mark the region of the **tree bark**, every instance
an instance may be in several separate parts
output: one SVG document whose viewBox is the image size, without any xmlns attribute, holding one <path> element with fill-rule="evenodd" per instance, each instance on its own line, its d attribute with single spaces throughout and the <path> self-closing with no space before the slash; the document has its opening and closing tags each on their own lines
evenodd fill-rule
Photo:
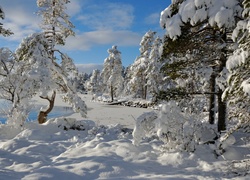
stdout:
<svg viewBox="0 0 250 180">
<path fill-rule="evenodd" d="M 209 122 L 210 124 L 214 124 L 215 120 L 215 94 L 212 93 L 215 93 L 216 79 L 216 77 L 214 73 L 213 72 L 210 78 L 210 91 L 211 93 L 209 97 Z"/>
<path fill-rule="evenodd" d="M 53 93 L 50 99 L 48 96 L 46 97 L 39 96 L 43 99 L 45 99 L 49 101 L 49 105 L 47 110 L 45 111 L 40 111 L 38 116 L 38 120 L 39 124 L 42 124 L 46 122 L 48 114 L 51 112 L 54 106 L 55 99 L 56 95 L 56 91 L 53 91 Z"/>
<path fill-rule="evenodd" d="M 217 125 L 218 129 L 218 132 L 220 132 L 224 130 L 226 130 L 226 111 L 227 105 L 226 107 L 226 102 L 223 102 L 222 100 L 222 96 L 223 92 L 220 88 L 219 90 L 218 97 L 218 127 Z"/>
<path fill-rule="evenodd" d="M 114 92 L 112 84 L 110 88 L 111 98 L 111 102 L 115 101 L 114 100 Z"/>
<path fill-rule="evenodd" d="M 218 122 L 217 129 L 218 127 L 218 132 L 220 132 L 224 130 L 226 130 L 226 119 L 227 107 L 226 102 L 223 102 L 222 99 L 223 90 L 219 88 L 218 89 Z M 225 66 L 226 68 L 227 55 L 228 53 L 226 48 L 222 49 L 222 53 L 220 58 L 220 62 L 218 70 L 218 74 L 222 71 Z M 225 43 L 227 40 L 226 33 L 224 33 L 222 37 Z"/>
<path fill-rule="evenodd" d="M 147 95 L 147 85 L 145 85 L 143 95 L 143 99 L 145 99 L 146 101 Z"/>
</svg>

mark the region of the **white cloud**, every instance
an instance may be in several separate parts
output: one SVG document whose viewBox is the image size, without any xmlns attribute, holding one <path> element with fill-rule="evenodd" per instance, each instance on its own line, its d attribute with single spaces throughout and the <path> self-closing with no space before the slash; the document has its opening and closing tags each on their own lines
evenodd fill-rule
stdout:
<svg viewBox="0 0 250 180">
<path fill-rule="evenodd" d="M 71 0 L 69 4 L 67 4 L 67 14 L 70 14 L 68 15 L 73 16 L 77 14 L 81 11 L 82 7 L 82 2 L 84 1 L 80 0 Z"/>
<path fill-rule="evenodd" d="M 107 30 L 105 31 L 93 31 L 80 34 L 75 37 L 69 37 L 67 40 L 66 46 L 64 47 L 68 50 L 88 50 L 92 47 L 98 45 L 106 45 L 104 44 L 123 46 L 135 46 L 139 45 L 140 42 L 142 37 L 140 34 L 134 32 L 128 31 L 117 31 Z"/>
<path fill-rule="evenodd" d="M 160 15 L 161 14 L 157 12 L 157 13 L 150 14 L 149 16 L 145 18 L 145 23 L 148 24 L 152 25 L 157 24 L 159 24 Z"/>
<path fill-rule="evenodd" d="M 133 6 L 127 4 L 117 3 L 98 3 L 100 4 L 96 4 L 86 7 L 87 8 L 83 10 L 83 15 L 79 16 L 78 18 L 82 23 L 84 25 L 95 30 L 110 29 L 126 29 L 130 28 L 133 22 L 134 18 L 133 12 L 134 10 Z"/>
<path fill-rule="evenodd" d="M 35 32 L 39 29 L 39 18 L 36 14 L 37 9 L 36 4 L 35 2 L 34 4 L 34 0 L 25 0 L 25 3 L 21 3 L 20 0 L 4 0 L 0 3 L 3 8 L 5 13 L 4 27 L 11 30 L 15 34 L 5 39 L 11 41 L 19 41 L 28 35 Z"/>
<path fill-rule="evenodd" d="M 88 74 L 92 73 L 93 70 L 97 69 L 102 70 L 103 68 L 103 64 L 76 64 L 77 67 L 79 72 L 83 73 L 87 73 Z"/>
</svg>

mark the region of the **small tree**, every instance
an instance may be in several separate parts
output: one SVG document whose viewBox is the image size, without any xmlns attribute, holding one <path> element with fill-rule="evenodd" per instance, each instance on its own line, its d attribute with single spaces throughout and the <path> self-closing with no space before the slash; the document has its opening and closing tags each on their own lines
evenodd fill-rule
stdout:
<svg viewBox="0 0 250 180">
<path fill-rule="evenodd" d="M 60 65 L 50 58 L 51 55 L 49 50 L 50 48 L 48 41 L 44 34 L 45 33 L 37 33 L 31 35 L 23 40 L 16 52 L 17 59 L 19 63 L 23 63 L 23 73 L 28 77 L 28 81 L 31 82 L 28 86 L 21 86 L 23 90 L 30 89 L 29 98 L 36 94 L 40 94 L 40 97 L 49 101 L 49 105 L 47 109 L 40 112 L 38 118 L 39 123 L 45 123 L 48 113 L 53 109 L 56 92 L 56 89 L 66 93 L 64 97 L 63 96 L 64 100 L 70 103 L 76 112 L 80 112 L 82 116 L 86 116 L 86 105 L 77 94 L 76 90 L 73 85 L 68 75 L 69 71 L 72 71 L 72 69 L 76 69 L 74 66 L 73 61 L 68 56 L 64 54 L 59 51 L 57 51 L 61 53 L 61 59 L 62 63 Z M 52 91 L 51 97 L 48 96 Z"/>
<path fill-rule="evenodd" d="M 116 98 L 122 92 L 123 88 L 123 80 L 124 82 L 123 75 L 122 76 L 123 69 L 121 59 L 121 53 L 122 52 L 118 51 L 117 46 L 112 46 L 112 48 L 108 50 L 109 56 L 109 57 L 105 59 L 104 63 L 104 67 L 101 73 L 102 81 L 104 85 L 103 88 L 104 88 L 104 92 L 109 92 L 111 99 L 112 103 L 113 101 L 115 96 Z"/>
<path fill-rule="evenodd" d="M 148 68 L 149 62 L 149 58 L 151 50 L 153 45 L 155 32 L 151 31 L 148 31 L 143 37 L 140 44 L 140 56 L 136 58 L 135 62 L 130 66 L 130 70 L 128 71 L 132 74 L 127 75 L 131 77 L 130 81 L 127 84 L 128 88 L 131 89 L 131 93 L 133 93 L 135 97 L 137 97 L 145 99 L 147 98 L 147 91 L 148 93 L 147 84 L 147 73 L 146 69 Z"/>
<path fill-rule="evenodd" d="M 96 95 L 100 94 L 101 90 L 101 85 L 102 85 L 100 73 L 100 70 L 96 69 L 94 71 L 93 69 L 92 76 L 91 75 L 90 79 L 87 83 L 87 87 L 89 92 L 93 95 Z"/>
<path fill-rule="evenodd" d="M 75 66 L 73 63 L 72 59 L 55 48 L 56 45 L 62 45 L 65 43 L 65 39 L 70 35 L 74 35 L 74 31 L 71 29 L 75 26 L 68 20 L 69 16 L 65 12 L 66 8 L 66 4 L 70 2 L 69 0 L 37 0 L 37 4 L 40 9 L 39 13 L 42 17 L 43 21 L 42 25 L 43 33 L 39 34 L 34 34 L 24 40 L 19 48 L 18 47 L 17 53 L 19 61 L 32 61 L 28 63 L 33 68 L 40 71 L 35 72 L 31 70 L 34 74 L 37 73 L 41 75 L 39 82 L 46 83 L 37 87 L 42 92 L 40 97 L 49 101 L 49 106 L 46 110 L 40 111 L 38 118 L 39 123 L 44 123 L 49 112 L 53 109 L 56 92 L 55 90 L 57 85 L 66 92 L 70 92 L 67 95 L 68 100 L 72 103 L 76 105 L 74 101 L 79 100 L 74 89 L 72 85 L 67 77 L 69 71 L 76 70 Z M 82 115 L 86 114 L 86 108 L 84 103 L 80 103 L 75 107 L 77 110 L 82 109 Z M 61 67 L 56 61 L 57 59 L 55 55 L 55 51 L 59 53 L 61 62 Z M 48 91 L 52 89 L 52 94 L 50 98 L 49 96 Z M 40 69 L 36 66 L 39 65 L 45 69 Z M 84 107 L 79 107 L 80 104 Z M 52 79 L 46 78 L 48 77 Z"/>
<path fill-rule="evenodd" d="M 160 91 L 164 89 L 164 81 L 163 74 L 161 71 L 162 62 L 160 61 L 161 57 L 162 49 L 162 41 L 158 36 L 154 41 L 152 47 L 152 49 L 149 56 L 149 61 L 148 66 L 145 71 L 147 81 L 147 85 L 145 86 L 149 87 L 147 89 L 148 93 L 150 93 L 152 97 L 152 101 L 156 101 Z"/>
</svg>

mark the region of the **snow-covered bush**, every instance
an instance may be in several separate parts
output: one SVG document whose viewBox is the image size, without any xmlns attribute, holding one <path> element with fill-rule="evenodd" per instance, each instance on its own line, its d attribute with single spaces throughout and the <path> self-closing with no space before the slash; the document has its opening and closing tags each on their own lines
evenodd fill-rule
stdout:
<svg viewBox="0 0 250 180">
<path fill-rule="evenodd" d="M 153 111 L 145 113 L 144 113 L 136 119 L 136 124 L 132 134 L 133 136 L 133 144 L 135 145 L 139 145 L 142 139 L 145 137 L 153 135 L 155 132 L 155 121 L 157 118 L 157 113 Z"/>
<path fill-rule="evenodd" d="M 144 137 L 156 135 L 164 144 L 164 149 L 168 151 L 172 151 L 172 150 L 193 152 L 196 150 L 196 146 L 199 144 L 209 143 L 215 140 L 216 136 L 215 130 L 211 129 L 214 128 L 206 125 L 208 124 L 200 122 L 200 119 L 193 115 L 188 114 L 183 112 L 176 102 L 172 101 L 168 103 L 163 105 L 162 105 L 161 109 L 158 113 L 154 112 L 145 113 L 138 117 L 136 121 L 136 125 L 133 132 L 133 143 L 138 146 Z"/>
<path fill-rule="evenodd" d="M 82 121 L 74 119 L 76 118 L 70 118 L 63 117 L 59 118 L 51 119 L 46 123 L 50 124 L 54 124 L 61 129 L 66 130 L 75 130 L 82 131 L 92 129 L 95 125 L 95 123 L 93 121 L 81 120 Z"/>
<path fill-rule="evenodd" d="M 161 109 L 159 117 L 156 124 L 157 132 L 158 137 L 165 143 L 165 148 L 167 148 L 167 150 L 183 150 L 191 152 L 195 151 L 196 147 L 197 143 L 198 144 L 201 137 L 201 122 L 192 116 L 188 114 L 184 114 L 174 101 L 172 101 L 167 104 L 164 104 Z"/>
</svg>

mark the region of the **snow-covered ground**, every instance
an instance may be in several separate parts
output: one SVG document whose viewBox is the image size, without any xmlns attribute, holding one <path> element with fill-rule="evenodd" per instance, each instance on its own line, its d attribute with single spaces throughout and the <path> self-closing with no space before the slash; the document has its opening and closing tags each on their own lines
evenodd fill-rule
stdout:
<svg viewBox="0 0 250 180">
<path fill-rule="evenodd" d="M 140 146 L 134 146 L 132 143 L 132 129 L 135 124 L 134 118 L 136 118 L 144 112 L 152 110 L 148 109 L 142 109 L 118 106 L 110 106 L 95 102 L 90 102 L 90 96 L 84 95 L 84 99 L 88 106 L 88 119 L 84 119 L 75 113 L 66 118 L 62 118 L 52 119 L 42 125 L 38 125 L 36 121 L 26 123 L 25 126 L 21 132 L 7 125 L 0 125 L 0 179 L 7 180 L 27 179 L 31 180 L 38 179 L 61 179 L 59 180 L 92 179 L 170 179 L 174 180 L 181 179 L 250 179 L 249 171 L 250 147 L 250 139 L 249 134 L 241 133 L 235 134 L 236 142 L 230 149 L 225 157 L 216 157 L 208 145 L 199 146 L 195 153 L 176 152 L 166 153 L 159 140 L 153 139 L 142 142 Z M 77 123 L 81 130 L 63 130 L 73 126 Z M 67 106 L 57 98 L 56 106 Z M 35 103 L 42 104 L 47 104 L 40 100 Z M 74 119 L 78 120 L 76 123 Z"/>
</svg>

